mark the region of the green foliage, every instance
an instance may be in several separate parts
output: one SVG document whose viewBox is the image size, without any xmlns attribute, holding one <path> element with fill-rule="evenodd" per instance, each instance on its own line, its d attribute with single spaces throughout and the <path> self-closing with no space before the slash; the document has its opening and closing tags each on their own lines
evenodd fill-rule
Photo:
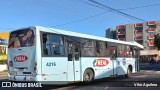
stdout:
<svg viewBox="0 0 160 90">
<path fill-rule="evenodd" d="M 5 64 L 7 64 L 7 60 L 0 60 L 0 65 Z"/>
<path fill-rule="evenodd" d="M 159 52 L 160 49 L 160 34 L 156 34 L 158 35 L 155 35 L 154 44 L 155 48 L 156 46 Z"/>
</svg>

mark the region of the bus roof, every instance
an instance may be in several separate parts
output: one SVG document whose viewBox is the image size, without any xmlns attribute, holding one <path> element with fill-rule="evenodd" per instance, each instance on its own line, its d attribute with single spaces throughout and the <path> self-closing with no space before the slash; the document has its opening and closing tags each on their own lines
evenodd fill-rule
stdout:
<svg viewBox="0 0 160 90">
<path fill-rule="evenodd" d="M 47 27 L 37 26 L 32 26 L 34 27 L 38 28 L 36 29 L 44 32 L 49 32 L 53 33 L 66 35 L 71 36 L 83 38 L 91 39 L 103 41 L 111 42 L 121 44 L 129 45 L 138 47 L 140 49 L 144 49 L 144 47 L 140 44 L 134 41 L 131 42 L 121 41 L 113 39 L 102 37 L 91 35 L 84 34 L 70 31 L 58 29 L 51 28 Z M 24 29 L 26 28 L 19 28 L 21 29 L 17 29 L 17 30 Z"/>
<path fill-rule="evenodd" d="M 113 39 L 106 38 L 92 35 L 90 35 L 79 33 L 74 32 L 70 31 L 63 30 L 51 28 L 47 27 L 37 26 L 35 27 L 40 29 L 40 31 L 50 32 L 60 34 L 72 36 L 78 37 L 91 39 L 103 41 L 112 42 L 120 44 L 131 45 L 132 46 L 136 46 L 140 48 L 141 49 L 145 48 L 140 44 L 134 41 L 132 42 L 121 41 Z"/>
</svg>

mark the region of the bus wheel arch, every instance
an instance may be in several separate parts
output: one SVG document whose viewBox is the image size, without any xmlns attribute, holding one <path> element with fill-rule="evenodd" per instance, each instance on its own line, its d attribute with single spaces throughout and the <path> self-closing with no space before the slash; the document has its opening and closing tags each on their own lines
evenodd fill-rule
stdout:
<svg viewBox="0 0 160 90">
<path fill-rule="evenodd" d="M 124 77 L 129 78 L 131 74 L 133 69 L 132 65 L 128 65 L 127 70 L 127 74 L 124 75 L 126 76 Z"/>
<path fill-rule="evenodd" d="M 94 69 L 89 67 L 90 68 L 86 68 L 83 74 L 83 82 L 88 83 L 94 80 L 94 78 L 95 74 Z"/>
</svg>

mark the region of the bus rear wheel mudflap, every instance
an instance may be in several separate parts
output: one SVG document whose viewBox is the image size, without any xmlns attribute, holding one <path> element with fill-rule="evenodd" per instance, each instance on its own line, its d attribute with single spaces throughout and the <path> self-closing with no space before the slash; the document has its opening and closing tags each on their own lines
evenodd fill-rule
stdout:
<svg viewBox="0 0 160 90">
<path fill-rule="evenodd" d="M 94 73 L 92 69 L 86 69 L 83 75 L 83 82 L 88 83 L 94 80 Z"/>
</svg>

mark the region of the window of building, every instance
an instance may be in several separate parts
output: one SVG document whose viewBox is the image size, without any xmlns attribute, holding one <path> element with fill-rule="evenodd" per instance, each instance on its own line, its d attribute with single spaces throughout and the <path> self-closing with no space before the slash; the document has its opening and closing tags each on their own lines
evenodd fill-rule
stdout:
<svg viewBox="0 0 160 90">
<path fill-rule="evenodd" d="M 153 50 L 157 48 L 153 46 L 149 46 L 149 50 Z"/>
<path fill-rule="evenodd" d="M 143 40 L 137 40 L 136 42 L 140 44 L 143 44 Z"/>
<path fill-rule="evenodd" d="M 118 35 L 118 38 L 125 38 L 125 35 Z"/>
<path fill-rule="evenodd" d="M 154 42 L 154 40 L 149 40 L 149 42 Z"/>
<path fill-rule="evenodd" d="M 111 39 L 117 39 L 117 35 L 115 30 L 113 33 L 113 38 Z"/>
<path fill-rule="evenodd" d="M 149 25 L 148 28 L 156 28 L 156 25 Z"/>
<path fill-rule="evenodd" d="M 156 32 L 149 32 L 149 35 L 156 35 Z"/>
<path fill-rule="evenodd" d="M 64 55 L 65 54 L 64 51 L 64 46 L 62 37 L 60 35 L 52 34 L 43 34 L 43 50 L 45 55 L 51 56 L 60 55 Z"/>
<path fill-rule="evenodd" d="M 143 27 L 135 27 L 135 30 L 143 30 Z"/>
<path fill-rule="evenodd" d="M 118 32 L 124 32 L 125 30 L 125 28 L 121 29 L 118 29 Z"/>
<path fill-rule="evenodd" d="M 140 37 L 144 35 L 141 33 L 137 33 L 139 34 L 135 34 L 135 37 Z"/>
</svg>

